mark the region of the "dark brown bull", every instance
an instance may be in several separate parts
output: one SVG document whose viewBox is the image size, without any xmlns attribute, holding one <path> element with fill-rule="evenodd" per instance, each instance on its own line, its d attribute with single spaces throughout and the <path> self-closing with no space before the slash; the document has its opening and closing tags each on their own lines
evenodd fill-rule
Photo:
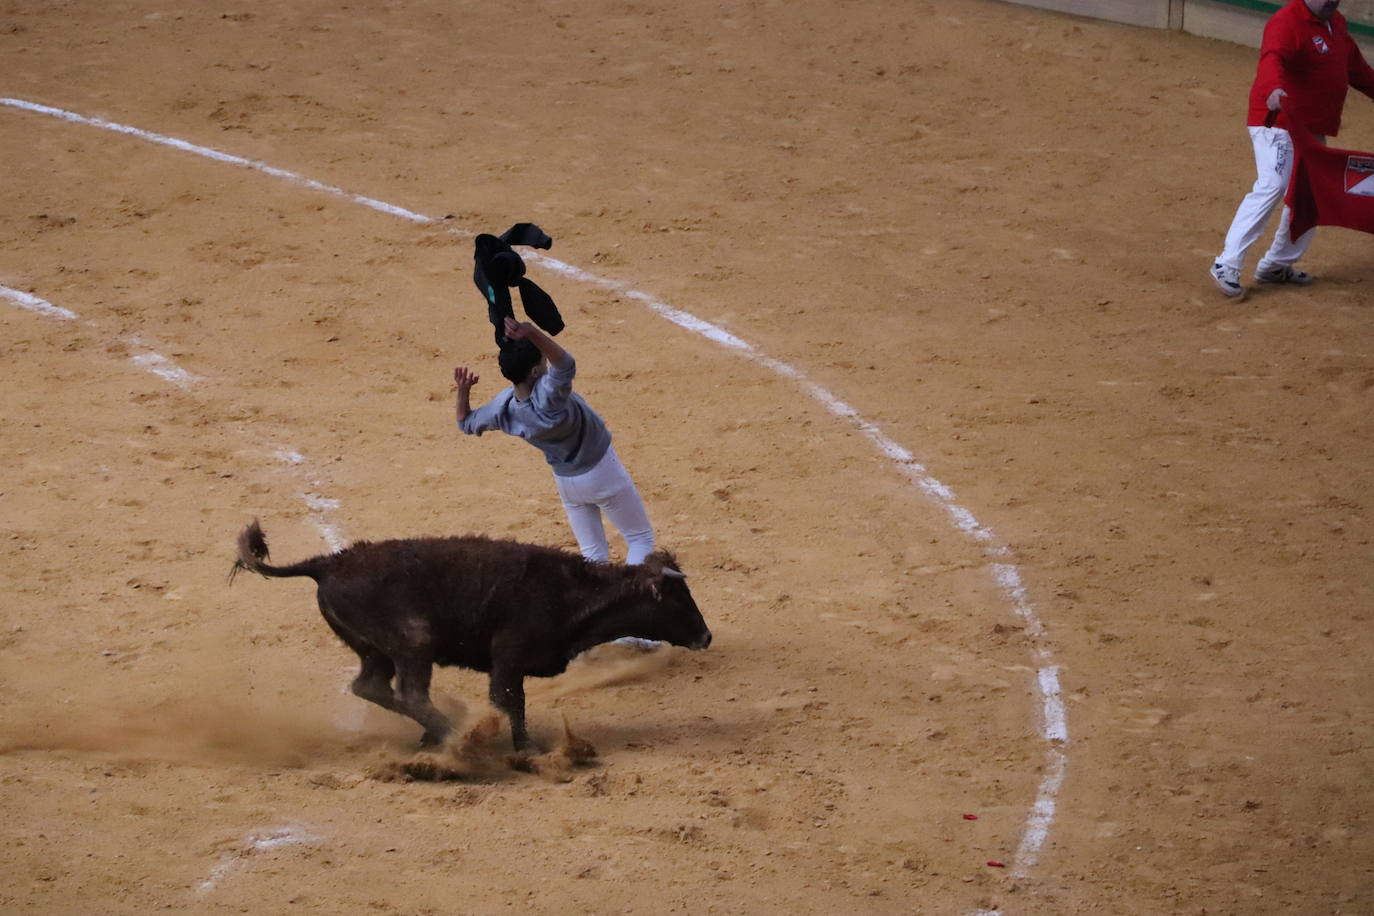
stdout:
<svg viewBox="0 0 1374 916">
<path fill-rule="evenodd" d="M 712 637 L 671 554 L 660 550 L 639 566 L 602 565 L 557 549 L 476 536 L 359 542 L 344 550 L 281 567 L 269 565 L 266 539 L 256 520 L 238 536 L 238 555 L 229 577 L 244 569 L 269 577 L 309 576 L 316 581 L 318 605 L 328 625 L 361 659 L 361 671 L 352 684 L 353 694 L 413 719 L 423 726 L 422 746 L 438 745 L 453 725 L 429 700 L 432 665 L 456 666 L 489 673 L 490 701 L 509 716 L 515 750 L 528 748 L 523 680 L 526 676 L 549 677 L 563 673 L 572 657 L 595 645 L 622 637 L 637 637 L 695 649 L 706 649 Z"/>
</svg>

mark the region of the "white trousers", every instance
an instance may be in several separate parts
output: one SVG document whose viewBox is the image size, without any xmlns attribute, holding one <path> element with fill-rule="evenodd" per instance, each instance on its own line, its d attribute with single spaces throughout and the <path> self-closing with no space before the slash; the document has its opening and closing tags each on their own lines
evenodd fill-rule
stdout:
<svg viewBox="0 0 1374 916">
<path fill-rule="evenodd" d="M 1241 202 L 1226 237 L 1224 249 L 1216 260 L 1224 266 L 1242 270 L 1246 251 L 1261 235 L 1274 207 L 1285 196 L 1292 173 L 1294 160 L 1293 142 L 1288 131 L 1279 128 L 1249 127 L 1256 162 L 1257 178 L 1251 190 Z M 1272 245 L 1259 262 L 1259 268 L 1291 265 L 1302 257 L 1315 236 L 1315 227 L 1296 241 L 1290 238 L 1291 211 L 1285 205 Z"/>
<path fill-rule="evenodd" d="M 626 564 L 639 565 L 652 552 L 655 545 L 655 536 L 642 500 L 612 446 L 598 463 L 589 471 L 573 477 L 555 476 L 557 488 L 582 556 L 589 560 L 605 563 L 609 561 L 609 546 L 602 519 L 602 512 L 613 523 L 627 543 Z"/>
</svg>

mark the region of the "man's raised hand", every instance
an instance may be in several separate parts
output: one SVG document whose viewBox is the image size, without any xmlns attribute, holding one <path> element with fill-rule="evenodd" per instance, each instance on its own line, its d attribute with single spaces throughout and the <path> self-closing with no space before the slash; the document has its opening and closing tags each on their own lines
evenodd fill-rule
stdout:
<svg viewBox="0 0 1374 916">
<path fill-rule="evenodd" d="M 466 367 L 460 366 L 454 369 L 454 379 L 459 389 L 470 389 L 480 381 L 479 376 Z"/>
</svg>

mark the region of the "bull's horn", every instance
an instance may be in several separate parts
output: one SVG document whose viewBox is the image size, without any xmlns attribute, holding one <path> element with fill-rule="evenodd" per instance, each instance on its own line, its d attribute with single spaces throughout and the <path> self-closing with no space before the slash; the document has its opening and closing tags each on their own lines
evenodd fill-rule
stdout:
<svg viewBox="0 0 1374 916">
<path fill-rule="evenodd" d="M 664 567 L 662 572 L 663 576 L 668 578 L 685 579 L 686 577 L 685 573 L 670 567 Z"/>
</svg>

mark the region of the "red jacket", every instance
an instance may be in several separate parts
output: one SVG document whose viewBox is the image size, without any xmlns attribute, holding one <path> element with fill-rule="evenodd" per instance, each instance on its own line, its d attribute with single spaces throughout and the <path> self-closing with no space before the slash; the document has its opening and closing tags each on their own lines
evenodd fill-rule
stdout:
<svg viewBox="0 0 1374 916">
<path fill-rule="evenodd" d="M 1287 129 L 1287 112 L 1299 113 L 1305 125 L 1313 134 L 1331 136 L 1338 134 L 1347 87 L 1353 87 L 1374 99 L 1374 73 L 1348 32 L 1345 17 L 1337 11 L 1328 23 L 1313 15 L 1303 0 L 1291 0 L 1269 19 L 1264 29 L 1257 74 L 1250 93 L 1247 125 L 1264 127 L 1268 114 L 1267 99 L 1275 88 L 1283 88 L 1287 94 L 1274 126 Z"/>
</svg>

